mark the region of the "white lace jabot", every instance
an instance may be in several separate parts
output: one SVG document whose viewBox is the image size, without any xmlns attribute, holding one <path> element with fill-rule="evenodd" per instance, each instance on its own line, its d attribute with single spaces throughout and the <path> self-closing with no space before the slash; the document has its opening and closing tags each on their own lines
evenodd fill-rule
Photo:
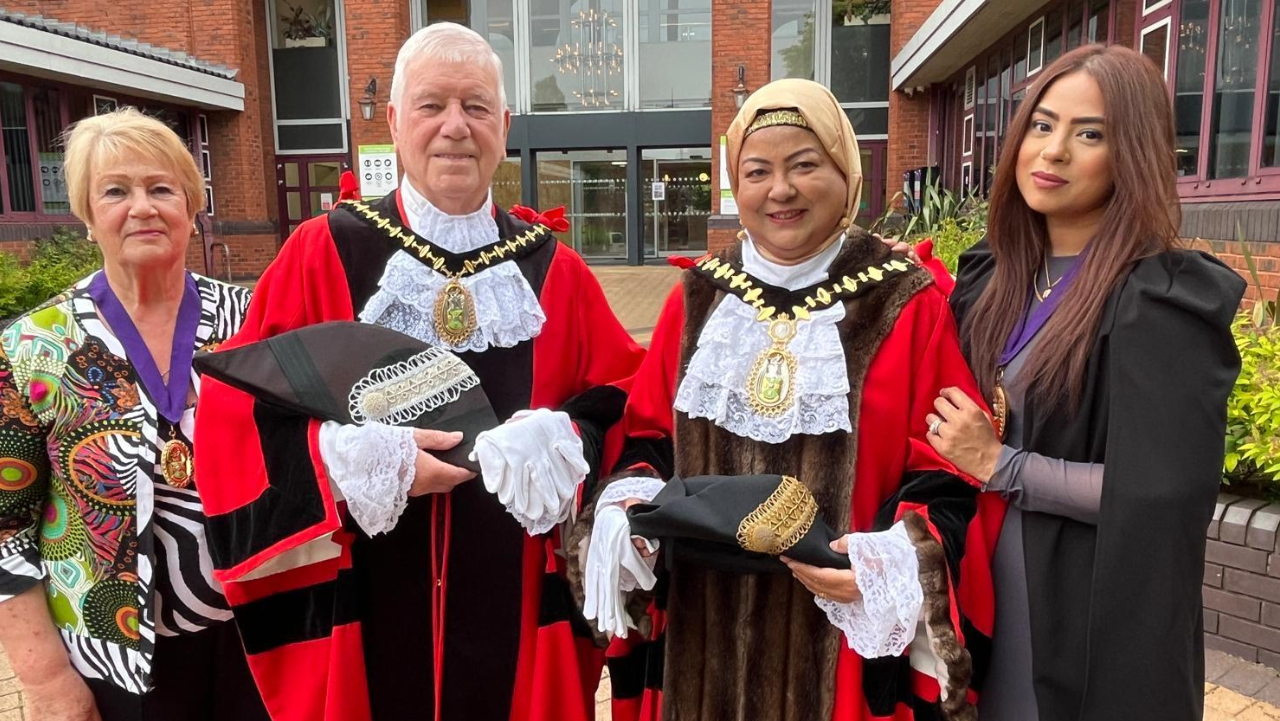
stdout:
<svg viewBox="0 0 1280 721">
<path fill-rule="evenodd" d="M 377 291 L 359 314 L 359 319 L 399 331 L 432 345 L 458 351 L 483 351 L 490 347 L 509 347 L 538 336 L 545 321 L 545 315 L 532 289 L 515 262 L 502 262 L 460 279 L 474 299 L 477 326 L 475 332 L 463 345 L 454 346 L 442 340 L 435 330 L 433 319 L 436 296 L 450 280 L 401 250 L 396 252 L 387 263 Z M 494 216 L 491 196 L 476 212 L 460 216 L 448 215 L 430 203 L 405 178 L 401 189 L 406 221 L 416 234 L 450 252 L 464 253 L 498 241 L 499 232 Z"/>
<path fill-rule="evenodd" d="M 756 321 L 756 311 L 735 296 L 728 296 L 721 302 L 703 328 L 673 405 L 692 418 L 704 418 L 737 435 L 768 443 L 781 443 L 796 434 L 818 435 L 839 430 L 852 433 L 848 400 L 849 386 L 844 352 L 836 325 L 844 318 L 844 307 L 841 303 L 811 314 L 811 320 L 798 322 L 796 335 L 787 346 L 797 359 L 797 394 L 795 404 L 780 416 L 766 417 L 753 412 L 747 396 L 747 380 L 756 357 L 771 344 L 766 324 Z M 843 237 L 816 257 L 788 267 L 765 260 L 749 238 L 742 244 L 743 270 L 767 283 L 793 291 L 826 280 L 827 270 L 843 246 Z"/>
</svg>

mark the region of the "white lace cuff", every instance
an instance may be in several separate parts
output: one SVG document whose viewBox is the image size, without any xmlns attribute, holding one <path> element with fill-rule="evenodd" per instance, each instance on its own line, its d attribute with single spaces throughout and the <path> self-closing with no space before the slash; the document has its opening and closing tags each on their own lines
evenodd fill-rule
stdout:
<svg viewBox="0 0 1280 721">
<path fill-rule="evenodd" d="M 900 521 L 887 531 L 871 533 L 855 533 L 848 536 L 848 553 L 862 598 L 847 604 L 816 598 L 815 602 L 827 615 L 830 622 L 843 632 L 850 648 L 864 658 L 901 655 L 916 635 L 917 624 L 923 604 L 923 594 L 919 581 L 919 567 L 915 549 L 903 525 Z"/>
<path fill-rule="evenodd" d="M 413 482 L 418 448 L 414 440 L 412 428 L 372 423 L 360 426 L 329 421 L 322 424 L 319 437 L 320 454 L 336 493 L 346 500 L 349 512 L 358 525 L 370 536 L 388 532 L 394 528 L 407 503 L 408 492 Z"/>
<path fill-rule="evenodd" d="M 630 477 L 617 480 L 607 486 L 601 494 L 596 504 L 597 514 L 606 506 L 618 504 L 634 498 L 648 503 L 666 486 L 663 480 L 652 477 Z"/>
</svg>

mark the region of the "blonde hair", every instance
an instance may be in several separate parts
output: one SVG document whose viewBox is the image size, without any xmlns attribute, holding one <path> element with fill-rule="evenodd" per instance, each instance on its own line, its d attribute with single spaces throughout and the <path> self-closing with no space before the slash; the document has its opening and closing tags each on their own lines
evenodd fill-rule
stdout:
<svg viewBox="0 0 1280 721">
<path fill-rule="evenodd" d="M 130 106 L 109 113 L 85 118 L 70 126 L 64 135 L 65 152 L 64 170 L 71 210 L 76 217 L 87 224 L 91 221 L 90 198 L 93 175 L 111 162 L 135 155 L 154 161 L 173 172 L 187 199 L 189 213 L 193 217 L 205 208 L 206 199 L 204 179 L 190 151 L 174 131 L 158 120 L 148 116 Z"/>
</svg>

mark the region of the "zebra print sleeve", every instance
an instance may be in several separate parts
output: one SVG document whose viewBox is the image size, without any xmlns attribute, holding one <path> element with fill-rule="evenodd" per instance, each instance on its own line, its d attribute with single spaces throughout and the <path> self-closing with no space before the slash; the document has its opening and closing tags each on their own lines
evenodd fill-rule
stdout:
<svg viewBox="0 0 1280 721">
<path fill-rule="evenodd" d="M 47 493 L 49 466 L 45 442 L 45 432 L 20 387 L 5 348 L 0 348 L 0 603 L 37 585 L 45 577 L 37 545 L 37 533 Z M 29 381 L 29 387 L 39 389 L 44 380 L 34 377 Z"/>
</svg>

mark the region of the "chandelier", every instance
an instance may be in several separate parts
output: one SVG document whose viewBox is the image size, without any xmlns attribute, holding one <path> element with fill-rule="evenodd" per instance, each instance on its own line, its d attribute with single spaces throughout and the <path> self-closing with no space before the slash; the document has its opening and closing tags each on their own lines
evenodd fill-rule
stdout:
<svg viewBox="0 0 1280 721">
<path fill-rule="evenodd" d="M 623 50 L 618 43 L 619 27 L 616 18 L 605 12 L 593 8 L 579 12 L 577 17 L 571 20 L 569 41 L 557 48 L 551 62 L 555 64 L 560 75 L 577 76 L 579 88 L 572 93 L 584 107 L 610 107 L 613 100 L 619 97 L 619 91 L 610 88 L 610 78 L 615 75 L 622 76 Z"/>
</svg>

